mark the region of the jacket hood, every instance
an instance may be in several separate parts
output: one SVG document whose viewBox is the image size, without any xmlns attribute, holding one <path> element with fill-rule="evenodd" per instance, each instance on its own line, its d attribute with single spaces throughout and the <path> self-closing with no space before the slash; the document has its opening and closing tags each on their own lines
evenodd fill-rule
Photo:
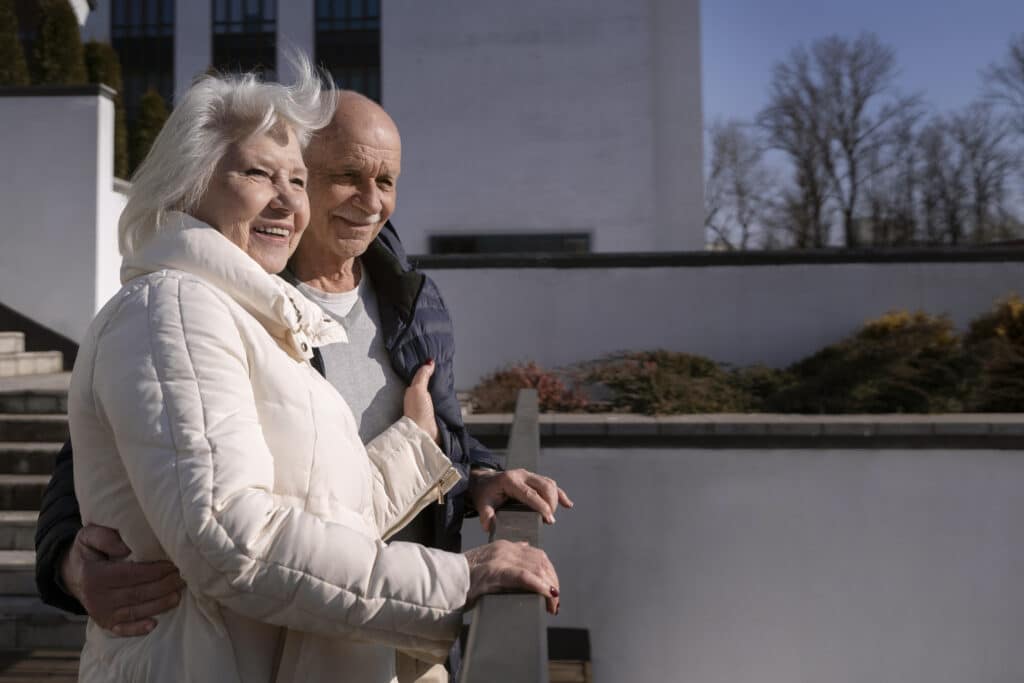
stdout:
<svg viewBox="0 0 1024 683">
<path fill-rule="evenodd" d="M 124 258 L 121 269 L 121 283 L 155 272 L 168 269 L 186 272 L 201 278 L 228 295 L 258 321 L 292 355 L 301 360 L 311 359 L 313 347 L 348 340 L 344 328 L 280 277 L 266 273 L 255 261 L 213 227 L 185 213 L 175 211 L 167 213 L 160 228 L 151 240 L 135 253 Z"/>
</svg>

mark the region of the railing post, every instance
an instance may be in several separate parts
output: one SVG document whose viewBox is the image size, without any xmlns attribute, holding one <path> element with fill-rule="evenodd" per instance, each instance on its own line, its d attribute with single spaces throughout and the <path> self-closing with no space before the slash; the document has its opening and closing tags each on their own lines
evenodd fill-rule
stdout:
<svg viewBox="0 0 1024 683">
<path fill-rule="evenodd" d="M 548 663 L 545 597 L 531 594 L 496 594 L 483 596 L 474 608 L 464 658 L 460 683 L 548 683 Z M 540 446 L 537 391 L 532 388 L 519 391 L 509 442 L 507 465 L 508 469 L 523 468 L 536 472 Z M 519 506 L 508 506 L 498 510 L 491 540 L 525 541 L 539 548 L 541 522 L 539 514 Z"/>
</svg>

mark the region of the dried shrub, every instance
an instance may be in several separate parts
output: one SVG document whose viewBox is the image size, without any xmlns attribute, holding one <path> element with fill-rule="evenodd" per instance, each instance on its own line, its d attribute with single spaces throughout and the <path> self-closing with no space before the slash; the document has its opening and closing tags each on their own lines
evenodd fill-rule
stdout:
<svg viewBox="0 0 1024 683">
<path fill-rule="evenodd" d="M 970 388 L 967 404 L 968 410 L 984 412 L 1024 412 L 1024 302 L 1015 293 L 995 303 L 993 309 L 974 320 L 970 325 L 964 343 L 970 364 L 971 376 Z"/>
<path fill-rule="evenodd" d="M 734 412 L 746 410 L 750 403 L 750 398 L 733 384 L 731 374 L 717 363 L 701 356 L 664 350 L 624 353 L 589 363 L 582 370 L 584 380 L 610 389 L 609 406 L 612 410 L 648 414 L 666 414 L 720 412 Z"/>
<path fill-rule="evenodd" d="M 962 408 L 965 364 L 960 341 L 949 319 L 926 314 L 894 311 L 868 323 L 856 334 L 838 343 L 827 347 L 794 365 L 789 370 L 795 381 L 767 401 L 767 408 L 779 412 L 812 413 L 901 413 L 956 412 Z"/>
<path fill-rule="evenodd" d="M 559 373 L 547 370 L 531 361 L 523 365 L 512 365 L 487 377 L 471 391 L 472 401 L 476 410 L 480 412 L 513 412 L 519 390 L 525 388 L 533 388 L 537 390 L 539 407 L 542 412 L 577 412 L 587 409 L 587 399 L 577 387 L 567 385 Z"/>
</svg>

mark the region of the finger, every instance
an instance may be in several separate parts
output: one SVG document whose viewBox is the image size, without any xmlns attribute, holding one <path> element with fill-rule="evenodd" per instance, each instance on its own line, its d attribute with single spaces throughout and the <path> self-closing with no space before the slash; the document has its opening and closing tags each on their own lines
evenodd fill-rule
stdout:
<svg viewBox="0 0 1024 683">
<path fill-rule="evenodd" d="M 479 511 L 480 524 L 485 532 L 491 532 L 493 529 L 493 525 L 496 513 L 494 507 L 490 505 L 483 505 Z"/>
<path fill-rule="evenodd" d="M 528 482 L 547 504 L 551 514 L 551 521 L 548 523 L 554 523 L 554 513 L 557 507 L 559 501 L 558 494 L 558 487 L 552 479 L 538 475 L 532 475 Z"/>
<path fill-rule="evenodd" d="M 156 627 L 157 623 L 154 619 L 146 619 L 132 622 L 116 624 L 110 630 L 116 635 L 120 637 L 135 637 L 147 635 Z"/>
<path fill-rule="evenodd" d="M 430 379 L 435 369 L 435 364 L 433 359 L 429 359 L 426 363 L 422 364 L 415 374 L 409 387 L 417 387 L 426 390 Z"/>
<path fill-rule="evenodd" d="M 127 557 L 131 551 L 123 542 L 118 532 L 114 529 L 96 525 L 87 525 L 80 530 L 76 537 L 76 541 L 91 549 L 99 552 L 112 559 Z"/>
<path fill-rule="evenodd" d="M 555 521 L 550 505 L 541 494 L 532 487 L 525 483 L 517 482 L 510 490 L 510 495 L 529 507 L 539 513 L 547 524 L 553 524 Z"/>
<path fill-rule="evenodd" d="M 110 592 L 106 602 L 112 609 L 133 606 L 138 608 L 153 601 L 179 594 L 185 584 L 176 573 L 172 573 L 159 580 L 126 588 L 122 588 Z M 152 616 L 146 613 L 139 613 L 137 609 L 133 618 L 137 619 Z"/>
<path fill-rule="evenodd" d="M 174 592 L 141 604 L 134 604 L 122 607 L 114 611 L 111 620 L 115 625 L 123 623 L 132 623 L 158 615 L 178 605 L 181 598 L 179 592 Z"/>
<path fill-rule="evenodd" d="M 575 503 L 571 500 L 563 489 L 559 487 L 558 490 L 559 503 L 566 508 L 573 508 Z"/>
<path fill-rule="evenodd" d="M 163 561 L 157 562 L 135 562 L 121 561 L 111 562 L 103 561 L 95 570 L 97 574 L 96 584 L 116 589 L 128 588 L 159 581 L 169 576 L 174 576 L 180 579 L 177 569 L 172 563 Z"/>
</svg>

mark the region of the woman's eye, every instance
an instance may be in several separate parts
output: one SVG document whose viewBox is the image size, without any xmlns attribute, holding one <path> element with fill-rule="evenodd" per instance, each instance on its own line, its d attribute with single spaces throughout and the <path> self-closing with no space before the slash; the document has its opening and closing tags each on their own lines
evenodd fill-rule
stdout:
<svg viewBox="0 0 1024 683">
<path fill-rule="evenodd" d="M 251 168 L 246 171 L 244 175 L 250 176 L 265 177 L 269 177 L 269 173 L 262 169 L 256 168 Z"/>
<path fill-rule="evenodd" d="M 298 187 L 303 188 L 305 187 L 305 180 L 301 178 L 294 178 L 290 181 Z"/>
</svg>

